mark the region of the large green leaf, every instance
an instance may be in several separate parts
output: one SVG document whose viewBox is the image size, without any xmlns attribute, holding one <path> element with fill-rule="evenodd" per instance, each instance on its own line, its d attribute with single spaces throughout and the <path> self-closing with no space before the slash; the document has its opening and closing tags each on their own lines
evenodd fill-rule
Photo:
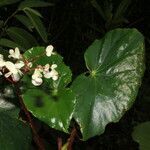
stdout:
<svg viewBox="0 0 150 150">
<path fill-rule="evenodd" d="M 34 47 L 24 53 L 24 58 L 28 60 L 33 62 L 33 68 L 39 65 L 53 64 L 57 64 L 58 67 L 56 69 L 58 72 L 59 76 L 58 80 L 54 81 L 51 79 L 44 79 L 44 81 L 40 87 L 39 88 L 32 85 L 31 81 L 31 77 L 30 74 L 25 76 L 22 80 L 25 84 L 25 88 L 23 96 L 24 102 L 26 105 L 28 109 L 34 116 L 43 121 L 53 128 L 66 132 L 68 132 L 69 125 L 72 118 L 73 111 L 75 100 L 75 96 L 72 90 L 66 88 L 66 87 L 71 80 L 71 78 L 72 74 L 70 69 L 63 63 L 63 59 L 60 55 L 56 53 L 50 57 L 47 57 L 45 52 L 45 48 L 43 47 Z"/>
<path fill-rule="evenodd" d="M 81 131 L 83 135 L 83 139 L 85 140 L 93 136 L 102 134 L 104 131 L 107 124 L 111 122 L 117 122 L 123 115 L 131 106 L 135 100 L 144 70 L 144 51 L 143 36 L 135 29 L 117 29 L 109 32 L 103 39 L 99 40 L 95 40 L 90 47 L 86 50 L 85 55 L 85 62 L 90 74 L 89 77 L 83 74 L 78 77 L 73 83 L 72 88 L 77 95 L 77 99 L 74 114 L 73 116 L 78 123 L 80 127 Z"/>
<path fill-rule="evenodd" d="M 32 9 L 24 9 L 24 11 L 31 21 L 33 25 L 45 43 L 46 41 L 47 43 L 47 38 L 46 27 L 45 29 L 44 25 L 39 16 L 38 16 L 34 13 L 32 13 L 34 12 L 30 10 Z"/>
<path fill-rule="evenodd" d="M 30 149 L 31 141 L 32 138 L 30 128 L 25 124 L 19 120 L 11 117 L 7 114 L 3 112 L 0 112 L 0 149 L 3 150 L 25 150 Z"/>
<path fill-rule="evenodd" d="M 21 0 L 0 0 L 0 7 L 7 5 L 9 5 L 17 2 Z"/>
<path fill-rule="evenodd" d="M 39 0 L 26 0 L 21 3 L 20 4 L 18 9 L 20 10 L 25 8 L 28 7 L 46 7 L 54 5 L 48 2 L 46 2 Z"/>
<path fill-rule="evenodd" d="M 137 142 L 138 142 L 140 146 L 140 150 L 150 150 L 150 142 L 149 144 L 150 140 L 150 121 L 142 123 L 135 127 L 133 132 L 132 135 L 133 139 Z"/>
<path fill-rule="evenodd" d="M 57 96 L 52 96 L 50 92 L 48 94 L 41 90 L 35 89 L 31 89 L 33 90 L 28 90 L 23 96 L 24 102 L 30 112 L 36 117 L 42 121 L 46 123 L 51 127 L 65 132 L 68 133 L 68 129 L 70 124 L 70 121 L 72 117 L 72 112 L 74 105 L 74 101 L 75 97 L 73 93 L 70 89 L 62 89 L 58 91 Z"/>
</svg>

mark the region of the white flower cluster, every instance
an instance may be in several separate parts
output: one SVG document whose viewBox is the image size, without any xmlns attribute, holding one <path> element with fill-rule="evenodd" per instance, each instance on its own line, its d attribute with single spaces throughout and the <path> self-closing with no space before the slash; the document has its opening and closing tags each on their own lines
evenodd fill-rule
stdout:
<svg viewBox="0 0 150 150">
<path fill-rule="evenodd" d="M 9 54 L 8 58 L 12 58 L 17 59 L 16 63 L 14 63 L 10 61 L 5 61 L 3 57 L 4 56 L 0 54 L 0 75 L 5 74 L 3 75 L 7 78 L 11 76 L 12 80 L 15 82 L 19 81 L 22 76 L 24 73 L 27 67 L 29 70 L 32 66 L 32 62 L 30 62 L 23 60 L 22 55 L 20 53 L 19 48 L 15 48 L 15 50 L 11 49 L 9 50 Z M 34 67 L 34 72 L 32 76 L 32 84 L 36 86 L 42 85 L 43 81 L 42 77 L 49 79 L 52 78 L 53 80 L 57 80 L 58 78 L 58 72 L 56 71 L 57 65 L 55 64 L 49 65 L 51 64 L 47 64 L 44 66 L 38 65 L 35 69 Z M 49 58 L 52 54 L 54 54 L 53 50 L 53 46 L 51 45 L 50 45 L 46 47 L 46 54 Z"/>
<path fill-rule="evenodd" d="M 21 70 L 21 68 L 25 66 L 24 62 L 22 60 L 22 54 L 21 56 L 20 52 L 18 48 L 15 48 L 15 50 L 11 49 L 9 50 L 9 54 L 8 58 L 12 58 L 11 57 L 15 59 L 17 59 L 16 63 L 14 63 L 10 61 L 5 61 L 3 57 L 4 56 L 0 54 L 0 74 L 1 76 L 3 71 L 4 73 L 6 69 L 7 72 L 4 76 L 7 78 L 11 76 L 13 81 L 17 82 L 18 80 L 19 82 L 20 78 L 23 74 Z"/>
<path fill-rule="evenodd" d="M 42 66 L 38 66 L 35 70 L 32 76 L 32 83 L 36 86 L 38 86 L 42 84 L 43 82 L 42 78 L 43 76 L 48 79 L 52 78 L 53 80 L 57 80 L 58 78 L 58 72 L 54 69 L 58 67 L 56 66 L 58 65 L 54 64 L 50 67 L 49 63 L 48 65 L 47 63 L 44 67 Z"/>
</svg>

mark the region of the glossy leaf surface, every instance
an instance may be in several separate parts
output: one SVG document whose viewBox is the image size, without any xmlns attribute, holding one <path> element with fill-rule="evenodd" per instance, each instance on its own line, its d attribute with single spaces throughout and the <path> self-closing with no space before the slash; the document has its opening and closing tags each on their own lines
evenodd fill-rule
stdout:
<svg viewBox="0 0 150 150">
<path fill-rule="evenodd" d="M 31 89 L 33 90 L 28 90 L 23 96 L 24 101 L 26 105 L 32 114 L 36 117 L 42 121 L 46 123 L 51 127 L 65 132 L 68 132 L 69 124 L 70 126 L 70 121 L 72 117 L 72 112 L 74 105 L 74 97 L 75 97 L 71 90 L 67 89 L 65 89 L 59 90 L 56 96 L 52 96 L 52 92 L 46 93 L 42 90 L 34 89 L 35 90 Z"/>
<path fill-rule="evenodd" d="M 86 50 L 85 55 L 85 62 L 90 74 L 89 76 L 81 75 L 73 82 L 72 89 L 77 94 L 77 99 L 74 114 L 73 116 L 78 123 L 80 127 L 84 141 L 93 136 L 98 135 L 103 133 L 107 124 L 111 122 L 117 122 L 123 115 L 131 106 L 135 100 L 144 70 L 144 52 L 143 37 L 137 30 L 133 29 L 116 29 L 108 32 L 104 38 L 100 40 L 95 40 L 90 47 Z"/>
<path fill-rule="evenodd" d="M 27 78 L 23 78 L 23 82 L 27 83 L 28 87 L 24 87 L 27 89 L 25 93 L 23 95 L 24 102 L 26 105 L 28 109 L 33 115 L 53 128 L 66 132 L 68 132 L 70 121 L 72 117 L 72 111 L 74 107 L 75 96 L 71 90 L 66 88 L 65 88 L 71 80 L 71 78 L 72 74 L 70 69 L 63 63 L 63 59 L 60 55 L 56 53 L 50 57 L 47 57 L 45 53 L 45 48 L 43 47 L 35 47 L 25 52 L 24 57 L 26 59 L 33 62 L 33 67 L 36 67 L 37 65 L 41 65 L 43 66 L 47 64 L 57 64 L 58 67 L 56 69 L 58 72 L 59 76 L 58 80 L 54 81 L 51 79 L 44 79 L 43 83 L 40 87 L 36 87 L 31 84 L 31 79 L 30 74 Z"/>
<path fill-rule="evenodd" d="M 132 135 L 132 136 L 135 141 L 139 143 L 139 146 L 140 150 L 149 150 L 150 148 L 150 142 L 149 144 L 150 140 L 150 121 L 142 123 L 135 127 L 133 132 Z"/>
</svg>

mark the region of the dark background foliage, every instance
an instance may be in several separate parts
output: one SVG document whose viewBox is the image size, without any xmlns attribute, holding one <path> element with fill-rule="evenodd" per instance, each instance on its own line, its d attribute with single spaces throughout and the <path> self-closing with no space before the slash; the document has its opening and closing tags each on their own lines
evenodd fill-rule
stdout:
<svg viewBox="0 0 150 150">
<path fill-rule="evenodd" d="M 127 1 L 128 5 L 125 6 L 119 16 L 114 21 L 112 18 L 119 6 L 121 1 L 119 0 L 106 0 L 108 1 L 97 0 L 98 4 L 101 6 L 105 13 L 105 17 L 92 5 L 93 0 L 47 0 L 47 2 L 53 2 L 55 5 L 51 7 L 41 8 L 37 8 L 42 14 L 44 18 L 43 19 L 45 25 L 48 33 L 48 43 L 43 43 L 35 32 L 34 35 L 37 39 L 40 45 L 45 45 L 52 44 L 63 57 L 66 64 L 70 66 L 73 72 L 74 78 L 79 74 L 84 71 L 86 71 L 83 56 L 86 48 L 97 38 L 101 38 L 108 31 L 119 27 L 124 28 L 137 28 L 145 37 L 145 41 L 146 53 L 145 57 L 146 65 L 146 69 L 141 88 L 140 89 L 136 101 L 134 105 L 123 117 L 118 123 L 112 124 L 107 125 L 104 135 L 94 137 L 85 142 L 79 140 L 79 138 L 76 138 L 73 146 L 75 150 L 130 150 L 134 150 L 138 149 L 138 143 L 134 142 L 131 135 L 134 126 L 142 122 L 150 120 L 150 85 L 149 87 L 150 79 L 150 8 L 150 4 L 145 0 L 135 0 Z M 45 125 L 41 126 L 43 127 L 39 127 L 39 132 L 42 137 L 50 144 L 51 149 L 57 149 L 57 138 L 61 137 L 66 140 L 69 136 L 52 129 Z M 0 19 L 5 19 L 15 11 L 17 3 L 6 7 L 2 7 L 0 10 Z M 14 21 L 10 21 L 8 25 L 10 24 L 14 26 L 22 26 L 15 19 Z"/>
</svg>

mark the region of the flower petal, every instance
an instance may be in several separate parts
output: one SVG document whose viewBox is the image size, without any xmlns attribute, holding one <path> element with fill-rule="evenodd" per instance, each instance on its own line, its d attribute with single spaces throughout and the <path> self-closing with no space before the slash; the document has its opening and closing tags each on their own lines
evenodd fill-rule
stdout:
<svg viewBox="0 0 150 150">
<path fill-rule="evenodd" d="M 53 53 L 53 49 L 55 48 L 51 45 L 50 45 L 46 47 L 46 54 L 49 58 Z"/>
</svg>

